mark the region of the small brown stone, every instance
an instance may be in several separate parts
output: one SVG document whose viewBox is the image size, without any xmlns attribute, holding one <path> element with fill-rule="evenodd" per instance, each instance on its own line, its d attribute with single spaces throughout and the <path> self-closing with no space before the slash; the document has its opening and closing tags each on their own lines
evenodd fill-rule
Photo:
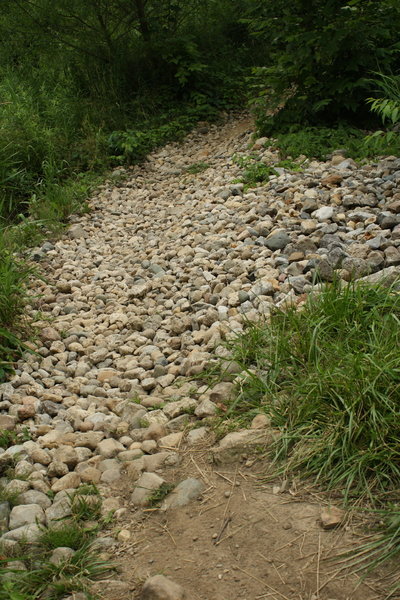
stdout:
<svg viewBox="0 0 400 600">
<path fill-rule="evenodd" d="M 322 509 L 320 516 L 320 521 L 323 528 L 327 530 L 335 528 L 342 524 L 346 515 L 345 511 L 334 506 L 333 506 Z"/>
</svg>

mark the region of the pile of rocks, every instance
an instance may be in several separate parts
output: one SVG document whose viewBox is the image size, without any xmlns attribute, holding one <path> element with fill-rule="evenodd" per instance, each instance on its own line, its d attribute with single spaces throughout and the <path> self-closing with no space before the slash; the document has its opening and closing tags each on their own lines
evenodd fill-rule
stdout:
<svg viewBox="0 0 400 600">
<path fill-rule="evenodd" d="M 334 279 L 335 274 L 343 279 L 398 277 L 400 261 L 400 159 L 390 157 L 373 164 L 358 166 L 340 150 L 326 162 L 303 162 L 301 173 L 279 168 L 266 184 L 248 191 L 242 183 L 231 183 L 242 174 L 233 156 L 246 156 L 251 142 L 251 131 L 232 137 L 230 123 L 203 136 L 195 132 L 181 145 L 171 145 L 151 155 L 146 163 L 126 173 L 126 181 L 117 185 L 105 184 L 91 202 L 91 213 L 75 218 L 64 239 L 43 245 L 32 254 L 41 263 L 47 282 L 37 282 L 31 313 L 42 312 L 40 342 L 35 353 L 24 357 L 11 381 L 0 385 L 0 430 L 29 430 L 31 439 L 0 449 L 0 483 L 7 494 L 18 494 L 15 508 L 0 502 L 0 542 L 12 545 L 23 539 L 36 540 L 42 523 L 48 526 L 71 513 L 69 494 L 83 483 L 98 484 L 105 497 L 104 509 L 117 508 L 108 488 L 126 472 L 133 482 L 179 460 L 178 447 L 208 439 L 207 426 L 185 431 L 189 423 L 212 416 L 232 392 L 232 383 L 222 383 L 211 390 L 193 381 L 176 387 L 177 378 L 201 374 L 218 356 L 226 356 L 224 338 L 242 330 L 245 321 L 267 314 L 272 307 L 311 290 L 314 281 Z M 258 140 L 251 152 L 270 165 L 278 162 L 279 156 Z M 190 175 L 186 169 L 192 164 L 206 159 L 210 166 L 202 174 Z M 252 442 L 254 431 L 245 433 L 239 444 Z M 142 505 L 144 499 L 133 496 L 132 501 Z M 239 368 L 232 363 L 231 373 Z"/>
</svg>

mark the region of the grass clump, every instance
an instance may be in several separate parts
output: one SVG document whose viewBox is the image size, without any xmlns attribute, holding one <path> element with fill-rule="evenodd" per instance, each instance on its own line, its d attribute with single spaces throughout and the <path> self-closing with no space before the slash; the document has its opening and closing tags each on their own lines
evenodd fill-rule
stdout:
<svg viewBox="0 0 400 600">
<path fill-rule="evenodd" d="M 368 497 L 374 502 L 380 497 L 394 492 L 400 483 L 400 370 L 398 356 L 400 337 L 400 296 L 394 288 L 356 284 L 343 287 L 335 282 L 319 294 L 311 295 L 301 310 L 291 307 L 273 312 L 270 323 L 250 324 L 246 332 L 232 342 L 233 358 L 243 366 L 243 380 L 240 393 L 229 407 L 228 415 L 249 415 L 261 409 L 270 415 L 273 425 L 281 429 L 282 434 L 275 448 L 275 460 L 285 459 L 288 471 L 300 470 L 330 488 L 342 488 L 345 499 Z"/>
<path fill-rule="evenodd" d="M 13 561 L 9 559 L 0 560 L 0 600 L 28 600 L 40 598 L 46 598 L 46 600 L 58 600 L 73 592 L 82 591 L 89 593 L 91 582 L 110 570 L 111 565 L 98 557 L 96 551 L 90 547 L 90 543 L 82 546 L 70 557 L 56 564 L 50 562 L 48 558 L 43 561 L 37 559 L 44 558 L 39 555 L 27 557 L 23 557 L 27 566 L 27 571 L 13 569 Z"/>
<path fill-rule="evenodd" d="M 86 593 L 88 598 L 93 598 L 90 592 L 92 582 L 111 569 L 112 565 L 99 557 L 99 548 L 93 544 L 96 534 L 105 522 L 100 513 L 101 503 L 98 489 L 93 485 L 83 485 L 70 497 L 72 517 L 48 529 L 43 527 L 39 539 L 33 544 L 23 544 L 15 555 L 0 558 L 0 600 L 22 600 L 35 599 L 58 600 L 73 592 L 82 591 Z M 53 551 L 58 548 L 69 548 L 75 552 L 57 561 L 51 559 Z M 88 519 L 95 520 L 99 523 L 92 527 L 84 524 Z M 25 570 L 21 569 L 21 563 Z"/>
<path fill-rule="evenodd" d="M 203 172 L 209 168 L 210 166 L 208 163 L 200 162 L 191 165 L 186 169 L 187 173 L 192 174 L 198 174 Z"/>
<path fill-rule="evenodd" d="M 69 522 L 56 528 L 44 529 L 39 541 L 39 543 L 45 550 L 50 551 L 60 547 L 67 547 L 77 551 L 89 543 L 92 534 L 90 531 L 86 531 L 81 525 L 73 522 Z"/>
</svg>

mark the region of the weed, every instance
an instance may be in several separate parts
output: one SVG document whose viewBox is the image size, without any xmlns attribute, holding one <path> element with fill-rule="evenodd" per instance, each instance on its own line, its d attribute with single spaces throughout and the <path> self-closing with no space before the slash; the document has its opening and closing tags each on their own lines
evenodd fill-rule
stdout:
<svg viewBox="0 0 400 600">
<path fill-rule="evenodd" d="M 186 171 L 190 174 L 198 174 L 203 172 L 209 168 L 210 166 L 208 163 L 200 162 L 193 164 L 186 169 Z"/>
<path fill-rule="evenodd" d="M 14 507 L 17 503 L 18 498 L 19 496 L 19 492 L 16 492 L 8 491 L 6 487 L 2 485 L 0 485 L 0 503 L 6 503 L 6 502 L 12 507 Z"/>
<path fill-rule="evenodd" d="M 234 162 L 244 169 L 242 176 L 236 181 L 245 184 L 245 190 L 249 188 L 255 187 L 259 184 L 268 182 L 270 177 L 277 174 L 276 170 L 271 166 L 267 165 L 260 160 L 258 156 L 254 155 L 251 155 L 242 157 L 233 156 L 233 162 Z"/>
<path fill-rule="evenodd" d="M 153 507 L 160 506 L 161 503 L 172 490 L 174 489 L 175 485 L 170 483 L 165 482 L 157 489 L 152 492 L 148 499 L 148 506 Z"/>
<path fill-rule="evenodd" d="M 77 521 L 84 521 L 88 520 L 97 521 L 101 518 L 101 513 L 102 499 L 97 495 L 92 493 L 92 494 L 85 496 L 79 493 L 75 493 L 71 499 L 72 516 Z"/>
<path fill-rule="evenodd" d="M 374 143 L 369 144 L 365 142 L 366 131 L 346 126 L 339 126 L 335 128 L 323 127 L 304 127 L 300 129 L 294 127 L 289 132 L 277 134 L 276 139 L 271 141 L 271 146 L 276 147 L 284 160 L 289 156 L 293 159 L 303 156 L 325 161 L 328 155 L 340 148 L 344 148 L 348 156 L 360 161 L 366 159 L 375 157 L 381 154 L 399 154 L 399 141 L 394 136 L 386 146 L 382 141 L 381 145 L 376 136 L 372 136 Z"/>
<path fill-rule="evenodd" d="M 100 492 L 96 485 L 92 484 L 81 484 L 77 489 L 75 493 L 75 497 L 77 495 L 85 495 L 89 496 L 92 495 L 99 496 Z"/>
<path fill-rule="evenodd" d="M 7 430 L 0 430 L 0 448 L 6 449 L 11 446 L 30 440 L 31 438 L 29 430 L 25 426 L 22 431 L 18 432 Z"/>
</svg>

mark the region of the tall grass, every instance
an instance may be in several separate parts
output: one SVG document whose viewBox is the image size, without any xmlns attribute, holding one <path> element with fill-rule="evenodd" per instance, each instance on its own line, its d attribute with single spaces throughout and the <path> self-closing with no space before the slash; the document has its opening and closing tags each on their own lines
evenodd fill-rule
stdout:
<svg viewBox="0 0 400 600">
<path fill-rule="evenodd" d="M 310 296 L 301 311 L 293 307 L 273 312 L 270 323 L 252 324 L 244 334 L 233 342 L 233 358 L 244 366 L 243 379 L 240 393 L 230 408 L 231 414 L 244 414 L 261 409 L 270 415 L 274 426 L 281 428 L 282 435 L 275 448 L 275 460 L 285 459 L 286 468 L 293 471 L 300 470 L 330 488 L 341 488 L 346 499 L 368 497 L 373 501 L 378 497 L 394 493 L 400 482 L 400 372 L 399 355 L 400 333 L 400 295 L 394 288 L 388 289 L 379 286 L 351 285 L 342 288 L 336 282 L 318 295 Z"/>
</svg>

